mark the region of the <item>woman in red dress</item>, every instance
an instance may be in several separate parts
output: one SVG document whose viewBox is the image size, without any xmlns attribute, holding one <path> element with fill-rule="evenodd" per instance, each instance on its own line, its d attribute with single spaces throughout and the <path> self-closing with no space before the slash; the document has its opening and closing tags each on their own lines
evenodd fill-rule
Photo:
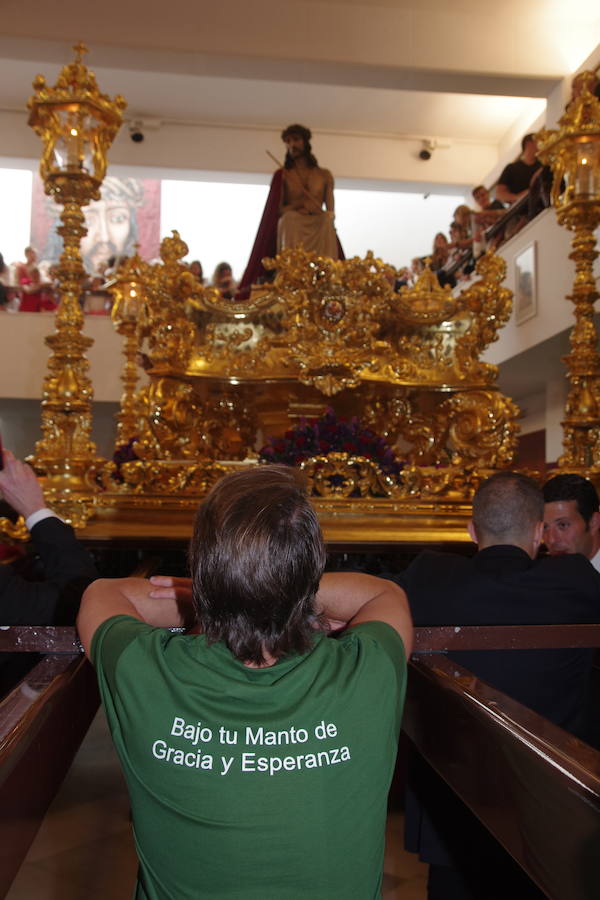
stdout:
<svg viewBox="0 0 600 900">
<path fill-rule="evenodd" d="M 19 311 L 39 312 L 42 307 L 44 296 L 40 279 L 39 271 L 36 265 L 37 255 L 35 249 L 28 246 L 25 250 L 26 263 L 19 263 L 17 269 L 17 279 L 20 289 L 20 302 Z"/>
</svg>

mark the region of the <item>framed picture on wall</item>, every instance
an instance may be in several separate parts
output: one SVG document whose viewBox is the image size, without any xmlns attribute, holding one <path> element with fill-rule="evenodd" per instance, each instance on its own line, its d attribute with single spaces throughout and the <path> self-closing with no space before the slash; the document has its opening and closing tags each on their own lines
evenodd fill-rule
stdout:
<svg viewBox="0 0 600 900">
<path fill-rule="evenodd" d="M 519 325 L 537 314 L 536 244 L 535 240 L 523 249 L 515 258 L 515 293 L 514 298 L 516 323 Z"/>
</svg>

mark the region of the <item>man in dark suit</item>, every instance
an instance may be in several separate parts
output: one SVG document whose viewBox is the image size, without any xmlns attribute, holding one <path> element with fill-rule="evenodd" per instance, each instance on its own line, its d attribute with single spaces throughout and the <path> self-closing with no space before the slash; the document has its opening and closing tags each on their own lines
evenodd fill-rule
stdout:
<svg viewBox="0 0 600 900">
<path fill-rule="evenodd" d="M 518 474 L 502 472 L 482 483 L 474 498 L 469 532 L 479 549 L 473 558 L 453 554 L 424 552 L 396 580 L 406 590 L 415 625 L 538 624 L 592 623 L 600 621 L 600 576 L 583 556 L 575 555 L 535 559 L 543 534 L 544 496 L 532 480 Z M 444 783 L 419 759 L 416 764 L 406 810 L 407 846 L 430 865 L 429 898 L 470 900 L 514 895 L 520 898 L 544 896 L 518 869 Z M 592 651 L 577 649 L 524 651 L 474 651 L 449 654 L 471 672 L 566 729 L 585 737 L 584 715 L 592 663 Z"/>
<path fill-rule="evenodd" d="M 4 468 L 0 472 L 0 491 L 5 501 L 25 518 L 35 550 L 43 563 L 45 579 L 40 582 L 27 581 L 10 564 L 0 565 L 0 626 L 17 625 L 57 625 L 74 624 L 81 596 L 86 586 L 98 576 L 93 561 L 75 537 L 73 530 L 45 506 L 42 490 L 32 469 L 17 459 L 8 451 L 3 451 Z M 30 661 L 29 654 L 0 654 L 0 690 L 4 691 L 20 677 Z"/>
</svg>

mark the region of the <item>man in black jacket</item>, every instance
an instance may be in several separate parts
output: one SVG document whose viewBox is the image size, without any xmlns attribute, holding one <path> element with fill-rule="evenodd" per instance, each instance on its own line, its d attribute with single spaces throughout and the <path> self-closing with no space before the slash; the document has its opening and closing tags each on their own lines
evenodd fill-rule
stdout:
<svg viewBox="0 0 600 900">
<path fill-rule="evenodd" d="M 543 494 L 529 478 L 504 471 L 483 482 L 474 498 L 470 534 L 479 551 L 471 558 L 454 554 L 426 552 L 417 557 L 404 573 L 395 578 L 407 593 L 415 625 L 475 625 L 592 623 L 600 621 L 600 576 L 582 555 L 536 558 L 543 531 Z M 406 808 L 407 847 L 430 864 L 429 899 L 514 897 L 531 898 L 542 896 L 483 829 L 468 810 L 422 760 L 418 760 Z M 581 649 L 482 651 L 457 652 L 448 655 L 474 674 L 569 731 L 586 737 L 585 709 L 592 664 L 592 651 Z"/>
<path fill-rule="evenodd" d="M 93 561 L 75 537 L 73 530 L 45 506 L 42 490 L 32 469 L 17 459 L 8 451 L 3 451 L 4 468 L 0 473 L 0 491 L 5 501 L 25 518 L 35 549 L 43 564 L 45 580 L 40 582 L 29 581 L 19 575 L 11 565 L 0 565 L 0 626 L 21 625 L 57 625 L 74 624 L 81 596 L 86 586 L 99 576 Z M 29 654 L 0 654 L 0 690 L 6 690 L 22 672 L 27 663 Z"/>
</svg>

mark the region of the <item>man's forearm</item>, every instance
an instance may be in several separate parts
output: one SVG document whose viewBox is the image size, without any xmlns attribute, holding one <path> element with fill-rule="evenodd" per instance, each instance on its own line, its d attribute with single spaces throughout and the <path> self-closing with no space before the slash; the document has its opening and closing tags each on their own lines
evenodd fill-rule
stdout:
<svg viewBox="0 0 600 900">
<path fill-rule="evenodd" d="M 152 585 L 147 580 L 137 578 L 101 579 L 94 582 L 84 592 L 77 621 L 77 626 L 81 640 L 89 657 L 93 634 L 108 619 L 118 615 L 129 615 L 156 627 L 189 626 L 194 624 L 195 618 L 190 595 L 177 593 L 173 596 L 157 599 L 150 596 Z"/>
<path fill-rule="evenodd" d="M 518 201 L 528 193 L 528 188 L 518 194 L 514 194 L 509 190 L 507 186 L 500 184 L 496 185 L 496 198 L 501 202 L 511 204 Z"/>
<path fill-rule="evenodd" d="M 318 611 L 330 619 L 346 622 L 351 621 L 358 612 L 367 604 L 384 593 L 404 593 L 394 584 L 384 579 L 361 573 L 327 573 L 322 577 L 316 599 Z"/>
<path fill-rule="evenodd" d="M 317 596 L 317 608 L 330 620 L 336 620 L 348 623 L 351 627 L 372 622 L 382 622 L 391 626 L 402 638 L 406 656 L 411 654 L 413 636 L 412 621 L 406 595 L 403 589 L 391 581 L 358 573 L 347 573 L 339 574 L 331 573 L 323 576 Z"/>
</svg>

